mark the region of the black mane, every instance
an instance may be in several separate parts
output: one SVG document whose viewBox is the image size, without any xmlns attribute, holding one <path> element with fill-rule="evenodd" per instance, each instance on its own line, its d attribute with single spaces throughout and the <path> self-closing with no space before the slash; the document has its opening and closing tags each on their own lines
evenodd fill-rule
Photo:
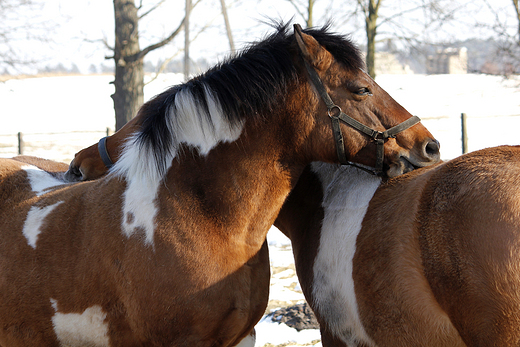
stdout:
<svg viewBox="0 0 520 347">
<path fill-rule="evenodd" d="M 289 85 L 298 80 L 298 73 L 292 59 L 296 53 L 295 40 L 288 24 L 277 24 L 275 32 L 261 41 L 252 44 L 240 53 L 218 64 L 206 72 L 184 84 L 175 86 L 158 95 L 144 105 L 138 113 L 146 113 L 137 141 L 141 147 L 152 148 L 161 171 L 169 164 L 163 160 L 177 148 L 174 131 L 168 123 L 168 114 L 176 114 L 174 102 L 176 94 L 183 90 L 189 92 L 199 106 L 198 111 L 199 117 L 206 117 L 210 120 L 208 102 L 203 88 L 207 88 L 221 105 L 224 115 L 230 124 L 234 125 L 248 118 L 267 115 L 285 100 Z M 364 68 L 364 63 L 356 46 L 348 39 L 343 36 L 330 33 L 327 26 L 317 29 L 307 29 L 303 32 L 311 35 L 348 69 Z"/>
</svg>

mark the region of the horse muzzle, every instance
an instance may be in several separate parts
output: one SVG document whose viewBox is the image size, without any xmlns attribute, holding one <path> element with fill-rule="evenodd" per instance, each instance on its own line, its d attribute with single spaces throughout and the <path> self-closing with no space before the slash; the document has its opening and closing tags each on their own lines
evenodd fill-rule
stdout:
<svg viewBox="0 0 520 347">
<path fill-rule="evenodd" d="M 418 154 L 415 154 L 411 151 L 407 153 L 400 153 L 397 160 L 390 165 L 385 172 L 388 177 L 395 177 L 414 170 L 418 168 L 429 166 L 440 162 L 440 145 L 438 141 L 434 139 L 427 139 L 422 145 Z"/>
<path fill-rule="evenodd" d="M 69 166 L 69 168 L 64 174 L 64 179 L 68 182 L 79 182 L 84 180 L 83 175 L 79 169 L 79 168 L 74 165 L 74 161 L 73 160 Z"/>
</svg>

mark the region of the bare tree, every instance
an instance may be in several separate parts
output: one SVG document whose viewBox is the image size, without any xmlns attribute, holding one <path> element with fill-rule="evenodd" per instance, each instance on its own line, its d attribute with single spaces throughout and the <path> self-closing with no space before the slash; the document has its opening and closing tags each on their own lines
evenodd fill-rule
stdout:
<svg viewBox="0 0 520 347">
<path fill-rule="evenodd" d="M 161 1 L 145 13 L 139 16 L 138 12 L 141 7 L 136 7 L 134 0 L 113 0 L 114 5 L 115 25 L 115 44 L 113 48 L 114 56 L 109 58 L 114 59 L 115 65 L 115 92 L 112 96 L 116 115 L 116 130 L 120 129 L 126 123 L 133 118 L 144 101 L 144 77 L 143 60 L 146 55 L 152 51 L 162 47 L 169 43 L 173 38 L 179 34 L 183 26 L 184 20 L 172 31 L 170 35 L 158 42 L 140 50 L 139 39 L 139 32 L 138 28 L 139 20 L 161 5 L 164 0 Z"/>
<path fill-rule="evenodd" d="M 520 15 L 519 0 L 512 0 L 516 16 L 516 22 L 517 28 L 516 35 L 509 36 L 506 40 L 507 44 L 506 45 L 507 49 L 506 51 L 511 59 L 510 58 L 510 62 L 511 68 L 509 72 L 520 73 L 520 62 L 519 64 L 520 58 Z M 507 29 L 504 29 L 503 32 L 507 32 Z"/>
<path fill-rule="evenodd" d="M 381 4 L 382 0 L 358 0 L 358 4 L 362 11 L 365 21 L 365 26 L 367 41 L 366 60 L 367 70 L 370 75 L 375 79 L 375 46 L 377 31 L 377 22 L 379 9 Z"/>
<path fill-rule="evenodd" d="M 17 46 L 18 43 L 22 42 L 29 46 L 33 43 L 49 42 L 49 31 L 53 28 L 49 21 L 39 16 L 42 4 L 32 0 L 0 0 L 0 66 L 6 71 L 9 69 L 17 69 L 21 67 L 36 63 L 36 60 L 23 54 L 23 49 Z"/>
<path fill-rule="evenodd" d="M 229 43 L 231 52 L 233 53 L 235 52 L 235 48 L 231 27 L 228 16 L 227 11 L 227 7 L 225 3 L 225 0 L 220 0 L 221 3 L 222 13 L 224 20 Z"/>
<path fill-rule="evenodd" d="M 484 10 L 492 16 L 492 20 L 487 22 L 481 21 L 476 23 L 477 28 L 481 29 L 483 28 L 493 34 L 493 38 L 496 43 L 496 56 L 493 61 L 492 72 L 507 75 L 513 73 L 520 73 L 520 12 L 518 0 L 512 0 L 511 5 L 501 6 L 494 1 L 482 0 L 484 6 Z M 513 5 L 514 12 L 510 10 Z"/>
<path fill-rule="evenodd" d="M 511 0 L 513 1 L 513 5 L 515 10 L 518 23 L 517 22 L 518 27 L 518 31 L 517 32 L 518 36 L 517 39 L 519 43 L 520 41 L 520 16 L 519 1 L 517 0 Z"/>
<path fill-rule="evenodd" d="M 185 34 L 184 57 L 184 72 L 185 80 L 188 80 L 190 72 L 190 56 L 189 52 L 190 44 L 190 16 L 192 8 L 192 0 L 185 0 L 185 14 L 184 25 L 185 23 L 184 30 Z"/>
<path fill-rule="evenodd" d="M 366 57 L 367 71 L 371 76 L 375 78 L 376 45 L 381 40 L 377 37 L 383 32 L 383 40 L 392 38 L 392 40 L 411 44 L 426 40 L 425 34 L 439 29 L 454 18 L 454 14 L 464 6 L 467 0 L 452 1 L 442 0 L 403 0 L 398 2 L 394 0 L 385 0 L 383 6 L 383 0 L 357 0 L 357 7 L 354 11 L 362 15 L 365 24 L 366 44 Z"/>
<path fill-rule="evenodd" d="M 315 2 L 317 0 L 305 0 L 301 1 L 295 0 L 288 0 L 293 6 L 298 14 L 304 19 L 306 27 L 308 28 L 313 26 L 313 14 Z"/>
</svg>

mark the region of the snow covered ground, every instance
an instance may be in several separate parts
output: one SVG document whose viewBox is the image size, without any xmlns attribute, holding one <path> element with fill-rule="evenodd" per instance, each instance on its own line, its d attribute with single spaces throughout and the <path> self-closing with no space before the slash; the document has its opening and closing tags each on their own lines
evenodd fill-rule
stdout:
<svg viewBox="0 0 520 347">
<path fill-rule="evenodd" d="M 114 117 L 112 100 L 109 95 L 113 93 L 112 76 L 67 76 L 10 80 L 0 85 L 0 157 L 11 157 L 17 154 L 17 132 L 23 132 L 26 143 L 26 154 L 39 156 L 68 163 L 77 151 L 96 142 L 106 131 L 106 127 L 114 129 Z M 520 129 L 520 77 L 506 80 L 501 77 L 482 75 L 381 75 L 376 80 L 385 90 L 414 115 L 421 117 L 425 125 L 441 143 L 442 159 L 449 159 L 461 154 L 461 140 L 460 113 L 465 112 L 468 116 L 468 138 L 469 151 L 504 144 L 520 144 L 520 136 L 515 135 L 515 130 Z M 272 274 L 272 279 L 269 309 L 300 302 L 304 299 L 296 277 L 289 240 L 273 227 L 268 236 Z M 315 345 L 320 338 L 317 329 L 298 332 L 283 325 L 263 320 L 257 326 L 257 346 L 272 345 Z M 148 99 L 182 80 L 181 75 L 170 74 L 163 75 L 145 87 L 145 99 Z M 42 133 L 60 133 L 51 135 L 39 135 Z"/>
<path fill-rule="evenodd" d="M 12 80 L 0 84 L 0 121 L 0 157 L 9 157 L 16 154 L 17 132 L 23 132 L 26 145 L 26 153 L 68 162 L 76 151 L 95 142 L 106 132 L 106 127 L 114 129 L 114 116 L 111 95 L 115 89 L 111 83 L 113 76 L 74 76 L 35 78 Z M 503 144 L 520 144 L 520 137 L 514 135 L 512 129 L 520 129 L 520 78 L 504 79 L 498 76 L 467 74 L 463 75 L 381 75 L 375 79 L 386 91 L 414 115 L 418 115 L 441 143 L 441 152 L 444 159 L 449 159 L 461 154 L 461 127 L 460 114 L 464 112 L 468 117 L 468 148 L 472 150 Z M 182 75 L 165 73 L 144 88 L 146 100 L 182 80 Z M 33 134 L 70 132 L 72 131 L 88 131 L 92 133 L 41 135 Z"/>
</svg>

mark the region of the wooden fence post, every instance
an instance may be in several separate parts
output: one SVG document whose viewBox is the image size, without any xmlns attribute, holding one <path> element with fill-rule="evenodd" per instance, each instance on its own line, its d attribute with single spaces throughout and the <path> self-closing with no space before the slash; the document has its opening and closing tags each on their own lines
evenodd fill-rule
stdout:
<svg viewBox="0 0 520 347">
<path fill-rule="evenodd" d="M 468 152 L 467 133 L 467 125 L 466 123 L 467 117 L 466 113 L 461 113 L 461 134 L 462 150 L 462 154 L 464 154 Z"/>
<path fill-rule="evenodd" d="M 23 155 L 24 149 L 24 145 L 23 136 L 22 132 L 18 132 L 18 155 Z"/>
</svg>

